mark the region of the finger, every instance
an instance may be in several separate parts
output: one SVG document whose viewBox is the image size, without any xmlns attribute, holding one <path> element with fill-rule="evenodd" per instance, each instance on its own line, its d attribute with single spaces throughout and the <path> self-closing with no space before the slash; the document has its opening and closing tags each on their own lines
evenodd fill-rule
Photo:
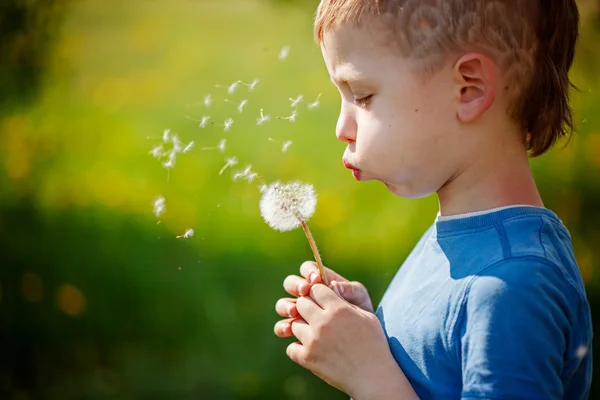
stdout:
<svg viewBox="0 0 600 400">
<path fill-rule="evenodd" d="M 301 276 L 305 278 L 309 283 L 321 283 L 321 278 L 320 273 L 318 267 L 316 263 L 312 261 L 307 261 L 302 264 L 300 268 L 300 272 Z M 335 280 L 338 281 L 347 281 L 347 279 L 330 269 L 324 266 L 325 273 L 329 281 Z"/>
<path fill-rule="evenodd" d="M 283 317 L 297 317 L 298 313 L 296 309 L 296 298 L 281 298 L 276 302 L 275 309 L 278 314 Z"/>
<path fill-rule="evenodd" d="M 363 309 L 367 311 L 373 311 L 373 308 L 370 297 L 367 290 L 362 283 L 358 282 L 342 282 L 332 281 L 331 286 L 336 289 L 342 298 L 351 303 L 358 306 Z"/>
<path fill-rule="evenodd" d="M 329 309 L 340 304 L 340 301 L 344 302 L 332 289 L 322 284 L 316 284 L 311 287 L 310 296 L 318 306 L 324 310 Z"/>
<path fill-rule="evenodd" d="M 295 275 L 290 275 L 284 279 L 283 285 L 286 292 L 295 297 L 307 295 L 310 284 L 303 278 L 299 276 Z"/>
<path fill-rule="evenodd" d="M 298 318 L 291 322 L 291 332 L 301 343 L 308 342 L 312 336 L 312 329 L 308 323 L 302 319 Z"/>
<path fill-rule="evenodd" d="M 304 296 L 297 299 L 296 304 L 296 309 L 298 314 L 309 324 L 311 324 L 320 317 L 320 314 L 323 310 L 308 296 Z"/>
<path fill-rule="evenodd" d="M 287 356 L 293 361 L 298 364 L 304 367 L 303 359 L 305 361 L 304 350 L 305 352 L 303 345 L 298 341 L 296 341 L 287 346 L 286 351 Z"/>
<path fill-rule="evenodd" d="M 282 338 L 291 337 L 293 334 L 291 328 L 291 323 L 296 319 L 292 318 L 288 318 L 288 319 L 281 320 L 277 322 L 274 326 L 274 331 L 275 335 Z"/>
</svg>

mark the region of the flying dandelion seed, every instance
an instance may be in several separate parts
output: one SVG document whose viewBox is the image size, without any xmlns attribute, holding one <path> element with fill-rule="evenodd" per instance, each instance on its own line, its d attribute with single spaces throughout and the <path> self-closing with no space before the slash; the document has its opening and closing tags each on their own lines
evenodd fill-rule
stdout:
<svg viewBox="0 0 600 400">
<path fill-rule="evenodd" d="M 285 141 L 282 146 L 282 152 L 286 152 L 293 143 L 291 140 L 287 140 L 289 141 Z"/>
<path fill-rule="evenodd" d="M 232 175 L 232 179 L 235 181 L 241 180 L 243 179 L 248 181 L 248 183 L 252 183 L 255 179 L 257 179 L 261 178 L 258 174 L 252 171 L 252 167 L 251 165 L 247 165 L 243 171 L 240 171 L 236 172 Z"/>
<path fill-rule="evenodd" d="M 223 153 L 226 147 L 227 139 L 221 139 L 217 146 L 211 147 L 205 147 L 200 150 L 218 150 Z"/>
<path fill-rule="evenodd" d="M 315 101 L 312 102 L 308 104 L 308 109 L 311 110 L 318 107 L 320 105 L 320 101 L 321 93 L 319 93 Z"/>
<path fill-rule="evenodd" d="M 186 229 L 185 233 L 181 235 L 175 237 L 179 239 L 180 238 L 186 239 L 193 236 L 194 234 L 194 229 Z"/>
<path fill-rule="evenodd" d="M 248 87 L 248 91 L 252 91 L 255 89 L 259 82 L 259 79 L 255 79 L 250 83 L 246 83 L 242 81 L 238 81 L 238 83 L 247 87 Z"/>
<path fill-rule="evenodd" d="M 201 128 L 205 128 L 209 121 L 211 117 L 209 116 L 204 116 L 200 119 L 202 120 L 195 119 L 188 116 L 183 117 L 185 118 L 196 122 L 200 122 L 199 127 Z"/>
<path fill-rule="evenodd" d="M 209 94 L 204 97 L 203 103 L 205 107 L 210 107 L 212 103 L 212 96 Z"/>
<path fill-rule="evenodd" d="M 172 145 L 173 145 L 172 150 L 173 153 L 177 153 L 182 151 L 182 143 L 177 135 L 173 135 L 171 139 Z"/>
<path fill-rule="evenodd" d="M 160 196 L 155 199 L 153 203 L 153 213 L 154 213 L 156 217 L 160 217 L 160 215 L 166 211 L 165 201 L 166 203 L 166 201 L 164 197 Z"/>
<path fill-rule="evenodd" d="M 298 115 L 298 114 L 297 110 L 293 110 L 292 114 L 290 116 L 286 117 L 277 117 L 277 119 L 285 120 L 289 120 L 291 122 L 295 122 L 296 118 Z"/>
<path fill-rule="evenodd" d="M 150 150 L 149 154 L 150 154 L 155 158 L 159 159 L 160 158 L 164 155 L 164 149 L 162 145 L 158 145 L 156 146 Z"/>
<path fill-rule="evenodd" d="M 190 141 L 185 147 L 182 151 L 184 153 L 186 153 L 193 148 L 195 143 L 193 142 L 195 141 Z"/>
<path fill-rule="evenodd" d="M 170 129 L 165 129 L 162 136 L 163 142 L 165 142 L 169 141 L 170 135 Z"/>
<path fill-rule="evenodd" d="M 219 175 L 222 175 L 225 171 L 227 169 L 238 164 L 238 159 L 235 157 L 227 157 L 229 158 L 225 158 L 225 160 L 226 164 L 223 166 L 219 172 Z"/>
<path fill-rule="evenodd" d="M 235 81 L 229 86 L 227 90 L 229 94 L 233 94 L 236 90 L 239 84 L 239 81 Z"/>
<path fill-rule="evenodd" d="M 293 99 L 294 98 L 289 98 L 289 100 L 291 103 L 291 107 L 294 108 L 303 100 L 303 95 L 299 95 L 297 98 Z"/>
<path fill-rule="evenodd" d="M 246 99 L 242 100 L 240 104 L 238 105 L 237 109 L 239 113 L 242 113 L 243 111 L 244 106 L 248 103 L 248 100 L 244 100 Z"/>
<path fill-rule="evenodd" d="M 290 46 L 284 46 L 280 51 L 279 56 L 279 60 L 283 60 L 287 58 L 289 56 L 290 50 Z"/>
<path fill-rule="evenodd" d="M 229 118 L 224 121 L 224 131 L 228 131 L 230 130 L 232 125 L 234 124 L 234 120 L 231 118 Z"/>
<path fill-rule="evenodd" d="M 268 187 L 267 185 L 263 183 L 258 186 L 258 188 L 260 192 L 260 193 L 264 193 L 266 191 Z"/>
<path fill-rule="evenodd" d="M 289 231 L 302 226 L 305 233 L 319 269 L 323 283 L 328 286 L 330 285 L 324 272 L 322 261 L 315 242 L 307 223 L 308 219 L 314 214 L 316 206 L 316 194 L 312 185 L 299 182 L 299 181 L 284 183 L 278 181 L 271 184 L 264 190 L 259 204 L 261 215 L 267 224 L 272 228 L 279 231 Z"/>
<path fill-rule="evenodd" d="M 268 121 L 270 120 L 270 116 L 268 115 L 264 115 L 263 110 L 264 109 L 260 109 L 260 116 L 257 120 L 256 124 L 258 125 L 262 125 L 263 123 Z"/>
</svg>

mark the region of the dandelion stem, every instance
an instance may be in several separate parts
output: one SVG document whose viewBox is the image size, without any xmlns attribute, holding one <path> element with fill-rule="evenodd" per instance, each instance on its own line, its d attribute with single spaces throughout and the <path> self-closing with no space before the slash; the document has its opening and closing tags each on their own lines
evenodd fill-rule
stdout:
<svg viewBox="0 0 600 400">
<path fill-rule="evenodd" d="M 322 283 L 329 287 L 329 283 L 325 273 L 324 267 L 318 250 L 316 244 L 309 228 L 306 222 L 302 218 L 298 218 L 300 222 L 308 240 L 314 256 L 321 276 Z"/>
</svg>

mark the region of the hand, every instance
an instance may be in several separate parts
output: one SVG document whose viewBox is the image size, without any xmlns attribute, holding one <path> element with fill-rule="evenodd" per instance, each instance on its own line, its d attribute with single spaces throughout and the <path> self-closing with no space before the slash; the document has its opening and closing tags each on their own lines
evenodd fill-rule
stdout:
<svg viewBox="0 0 600 400">
<path fill-rule="evenodd" d="M 386 338 L 380 323 L 375 315 L 343 300 L 331 289 L 321 284 L 313 284 L 307 296 L 299 297 L 296 302 L 297 317 L 291 322 L 291 332 L 298 340 L 287 347 L 286 353 L 293 361 L 306 368 L 331 385 L 343 391 L 356 399 L 403 398 L 400 393 L 414 393 L 392 355 Z M 393 397 L 388 396 L 395 392 Z"/>
<path fill-rule="evenodd" d="M 370 297 L 367 290 L 362 283 L 349 281 L 345 278 L 330 269 L 325 267 L 325 272 L 330 283 L 330 287 L 336 291 L 340 297 L 366 311 L 373 313 L 374 311 Z M 293 296 L 298 297 L 307 295 L 312 285 L 321 283 L 321 277 L 316 263 L 308 261 L 302 264 L 300 271 L 301 276 L 291 275 L 285 278 L 283 286 L 286 292 Z M 296 298 L 280 298 L 276 304 L 276 312 L 285 319 L 277 322 L 274 329 L 276 335 L 280 337 L 288 337 L 292 336 L 290 325 L 298 316 L 296 308 Z"/>
</svg>

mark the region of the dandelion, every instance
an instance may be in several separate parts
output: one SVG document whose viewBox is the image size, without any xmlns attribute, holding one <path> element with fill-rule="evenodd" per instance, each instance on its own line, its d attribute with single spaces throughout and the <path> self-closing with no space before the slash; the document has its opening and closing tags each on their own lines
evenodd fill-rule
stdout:
<svg viewBox="0 0 600 400">
<path fill-rule="evenodd" d="M 193 236 L 194 234 L 194 229 L 188 228 L 190 229 L 186 229 L 185 233 L 181 235 L 175 237 L 179 239 L 180 238 L 186 239 Z"/>
<path fill-rule="evenodd" d="M 298 114 L 297 110 L 293 110 L 292 114 L 290 116 L 286 117 L 277 117 L 277 119 L 285 120 L 289 120 L 291 122 L 295 122 L 296 118 L 298 115 Z"/>
<path fill-rule="evenodd" d="M 282 152 L 286 152 L 288 149 L 293 143 L 291 140 L 287 140 L 289 141 L 285 141 L 282 146 Z"/>
<path fill-rule="evenodd" d="M 289 101 L 291 102 L 291 107 L 294 108 L 303 100 L 303 95 L 299 95 L 296 99 L 290 98 L 289 97 Z"/>
<path fill-rule="evenodd" d="M 188 116 L 185 116 L 185 118 L 193 121 L 200 122 L 199 127 L 201 128 L 205 128 L 209 121 L 211 117 L 209 116 L 204 116 L 200 119 L 202 120 L 195 119 Z"/>
<path fill-rule="evenodd" d="M 329 287 L 329 283 L 325 274 L 321 258 L 312 235 L 307 224 L 308 219 L 314 214 L 316 206 L 316 194 L 312 185 L 296 181 L 284 183 L 278 181 L 271 184 L 264 190 L 259 204 L 261 215 L 267 224 L 272 228 L 279 231 L 289 231 L 297 228 L 301 226 L 305 232 L 319 269 L 323 283 Z"/>
<path fill-rule="evenodd" d="M 150 154 L 155 158 L 159 159 L 160 158 L 164 155 L 164 149 L 162 145 L 158 145 L 156 146 L 150 150 L 149 154 Z"/>
<path fill-rule="evenodd" d="M 257 118 L 257 125 L 261 125 L 265 122 L 269 121 L 270 120 L 270 116 L 268 115 L 264 115 L 263 113 L 263 109 L 260 109 L 260 116 L 261 117 Z"/>
<path fill-rule="evenodd" d="M 279 60 L 283 60 L 287 58 L 289 54 L 290 50 L 290 46 L 284 46 L 280 51 L 279 56 Z"/>
<path fill-rule="evenodd" d="M 165 203 L 165 198 L 161 196 L 155 199 L 153 203 L 153 213 L 154 213 L 156 217 L 160 217 L 161 214 L 166 210 Z"/>
<path fill-rule="evenodd" d="M 184 153 L 186 153 L 193 148 L 195 143 L 193 142 L 195 141 L 190 141 L 185 147 L 182 151 Z"/>
<path fill-rule="evenodd" d="M 315 101 L 312 102 L 308 104 L 308 109 L 311 110 L 319 106 L 320 105 L 320 101 L 321 93 L 319 93 Z"/>
<path fill-rule="evenodd" d="M 163 142 L 165 142 L 169 141 L 170 135 L 170 129 L 165 129 L 163 133 L 163 138 L 162 136 Z"/>
<path fill-rule="evenodd" d="M 225 160 L 226 164 L 223 166 L 219 172 L 219 175 L 222 175 L 225 171 L 227 169 L 238 164 L 238 159 L 235 157 L 227 157 L 229 158 L 225 158 Z"/>
<path fill-rule="evenodd" d="M 217 146 L 211 147 L 205 147 L 201 149 L 203 150 L 218 150 L 222 153 L 225 149 L 227 141 L 227 139 L 221 139 L 221 140 Z"/>
<path fill-rule="evenodd" d="M 203 103 L 205 106 L 206 107 L 210 107 L 210 106 L 212 103 L 212 99 L 211 94 L 209 94 L 204 97 Z"/>
</svg>

